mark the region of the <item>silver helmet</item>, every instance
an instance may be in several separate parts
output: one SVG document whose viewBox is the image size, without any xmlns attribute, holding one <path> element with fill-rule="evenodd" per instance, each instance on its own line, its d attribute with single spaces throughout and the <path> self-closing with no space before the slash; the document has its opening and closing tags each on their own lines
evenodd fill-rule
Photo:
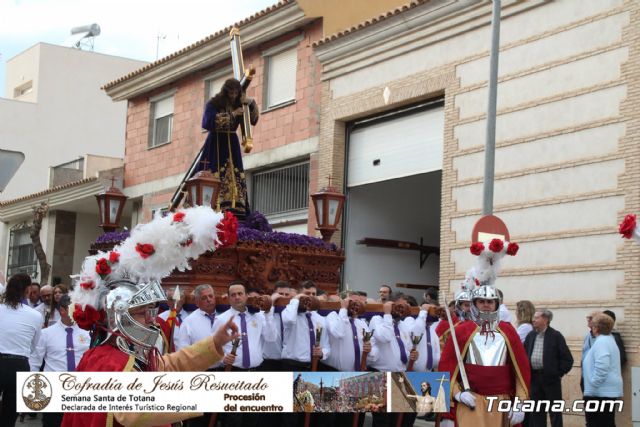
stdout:
<svg viewBox="0 0 640 427">
<path fill-rule="evenodd" d="M 105 311 L 109 333 L 107 338 L 116 332 L 122 335 L 116 338 L 116 343 L 121 350 L 134 356 L 144 363 L 149 363 L 148 355 L 152 348 L 162 341 L 160 330 L 153 326 L 148 326 L 137 321 L 132 317 L 129 311 L 131 309 L 148 306 L 145 315 L 151 322 L 156 319 L 158 311 L 158 303 L 166 301 L 166 296 L 159 282 L 155 281 L 139 285 L 129 280 L 123 279 L 109 282 L 107 286 L 109 291 L 102 296 L 102 303 Z"/>
<path fill-rule="evenodd" d="M 483 326 L 483 330 L 495 331 L 499 321 L 499 311 L 500 299 L 497 291 L 492 285 L 482 285 L 474 290 L 472 296 L 471 316 L 473 321 L 474 321 L 479 325 Z M 488 299 L 496 301 L 495 307 L 495 311 L 481 311 L 476 307 L 475 302 L 478 299 Z"/>
<path fill-rule="evenodd" d="M 470 320 L 470 312 L 465 311 L 462 306 L 462 302 L 467 302 L 471 303 L 472 299 L 471 292 L 463 289 L 457 292 L 455 296 L 455 311 L 457 316 L 462 320 Z"/>
</svg>

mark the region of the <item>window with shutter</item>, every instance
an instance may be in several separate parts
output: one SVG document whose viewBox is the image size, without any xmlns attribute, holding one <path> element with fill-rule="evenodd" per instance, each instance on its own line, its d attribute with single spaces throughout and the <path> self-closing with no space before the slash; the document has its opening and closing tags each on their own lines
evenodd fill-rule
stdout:
<svg viewBox="0 0 640 427">
<path fill-rule="evenodd" d="M 171 142 L 172 125 L 174 108 L 174 98 L 173 95 L 151 102 L 151 112 L 152 122 L 150 128 L 150 136 L 149 147 L 153 147 Z"/>
<path fill-rule="evenodd" d="M 267 68 L 267 94 L 266 98 L 267 102 L 266 108 L 271 108 L 287 102 L 295 100 L 297 61 L 297 51 L 295 47 L 272 55 L 267 58 L 268 65 Z"/>
<path fill-rule="evenodd" d="M 205 101 L 207 101 L 218 93 L 226 80 L 233 77 L 231 74 L 226 74 L 221 76 L 212 78 L 205 80 Z"/>
</svg>

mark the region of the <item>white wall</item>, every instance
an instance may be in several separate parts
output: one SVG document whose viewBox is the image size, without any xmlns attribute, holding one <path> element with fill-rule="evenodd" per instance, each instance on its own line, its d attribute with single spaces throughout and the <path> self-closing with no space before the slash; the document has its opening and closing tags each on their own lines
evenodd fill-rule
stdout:
<svg viewBox="0 0 640 427">
<path fill-rule="evenodd" d="M 40 64 L 39 65 L 41 44 L 37 44 L 16 56 L 8 60 L 6 64 L 5 91 L 5 97 L 11 99 L 16 99 L 27 102 L 37 102 L 38 83 Z M 32 92 L 16 98 L 14 98 L 14 90 L 31 81 L 32 83 Z"/>
<path fill-rule="evenodd" d="M 76 220 L 76 225 L 73 264 L 73 270 L 74 274 L 79 272 L 84 258 L 88 256 L 88 250 L 97 237 L 103 233 L 102 229 L 98 227 L 97 218 L 96 214 L 91 214 L 77 213 Z"/>
<path fill-rule="evenodd" d="M 49 167 L 73 160 L 86 154 L 123 158 L 126 120 L 126 102 L 115 103 L 99 88 L 104 84 L 143 66 L 143 62 L 41 43 L 38 50 L 40 54 L 39 58 L 37 104 L 0 100 L 0 116 L 4 119 L 0 129 L 0 138 L 3 148 L 25 152 L 26 159 L 6 189 L 0 196 L 0 200 L 7 200 L 41 191 L 48 187 Z M 10 68 L 14 62 L 24 68 L 22 58 L 15 58 L 7 63 L 7 75 L 11 75 Z M 30 57 L 35 50 L 31 49 L 25 53 Z"/>
<path fill-rule="evenodd" d="M 348 284 L 350 289 L 363 290 L 375 299 L 380 285 L 384 283 L 394 284 L 399 283 L 438 285 L 439 269 L 439 258 L 431 254 L 421 270 L 419 264 L 419 252 L 415 251 L 387 248 L 367 247 L 363 245 L 356 245 L 356 241 L 367 237 L 406 241 L 418 243 L 422 236 L 424 245 L 440 247 L 441 171 L 430 173 L 355 187 L 349 189 L 346 223 L 346 237 L 343 243 L 346 256 L 344 271 L 344 282 Z M 400 289 L 393 288 L 415 296 L 420 300 L 423 291 Z"/>
</svg>

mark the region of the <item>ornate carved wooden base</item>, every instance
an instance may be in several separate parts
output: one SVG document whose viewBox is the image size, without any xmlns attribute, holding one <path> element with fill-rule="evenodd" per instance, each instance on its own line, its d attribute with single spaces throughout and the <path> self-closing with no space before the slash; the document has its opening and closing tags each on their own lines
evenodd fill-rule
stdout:
<svg viewBox="0 0 640 427">
<path fill-rule="evenodd" d="M 318 287 L 330 293 L 336 293 L 339 288 L 341 266 L 344 261 L 343 250 L 332 251 L 327 249 L 308 246 L 290 246 L 278 244 L 249 241 L 240 241 L 237 246 L 219 249 L 212 253 L 206 253 L 191 263 L 192 269 L 184 272 L 175 272 L 161 282 L 166 289 L 179 285 L 184 290 L 192 289 L 201 284 L 210 284 L 216 288 L 216 294 L 226 293 L 228 284 L 234 280 L 242 280 L 251 288 L 268 293 L 272 292 L 276 281 L 285 280 L 296 286 L 306 280 L 313 280 Z"/>
</svg>

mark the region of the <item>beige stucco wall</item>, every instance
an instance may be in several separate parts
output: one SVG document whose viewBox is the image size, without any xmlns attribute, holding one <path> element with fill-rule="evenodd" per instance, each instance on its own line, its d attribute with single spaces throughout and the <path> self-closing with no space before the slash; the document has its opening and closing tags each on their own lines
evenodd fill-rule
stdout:
<svg viewBox="0 0 640 427">
<path fill-rule="evenodd" d="M 405 0 L 352 0 L 348 1 L 338 0 L 325 0 L 321 1 L 313 0 L 298 0 L 296 1 L 307 17 L 323 17 L 323 32 L 325 36 L 330 36 L 337 33 L 358 25 L 367 20 L 387 13 L 407 3 Z"/>
<path fill-rule="evenodd" d="M 565 395 L 571 399 L 580 397 L 578 386 L 581 342 L 586 330 L 584 316 L 593 309 L 610 308 L 616 312 L 631 366 L 640 364 L 640 334 L 634 327 L 640 320 L 636 306 L 640 298 L 640 247 L 618 236 L 616 226 L 626 212 L 640 212 L 640 135 L 638 131 L 640 84 L 638 75 L 640 3 L 614 0 L 593 2 L 503 2 L 499 77 L 494 210 L 510 228 L 512 239 L 522 244 L 518 257 L 505 259 L 498 284 L 512 310 L 519 299 L 531 299 L 536 306 L 554 310 L 553 326 L 563 332 L 575 354 L 576 366 L 565 382 Z M 377 43 L 375 35 L 391 28 L 401 19 L 409 22 L 430 6 L 426 3 L 405 13 L 315 49 L 324 67 L 319 166 L 319 176 L 333 175 L 343 182 L 345 123 L 351 120 L 444 94 L 445 124 L 442 193 L 440 284 L 442 288 L 455 287 L 475 260 L 468 250 L 472 226 L 481 214 L 491 5 L 474 3 L 450 19 L 437 20 Z M 625 378 L 625 410 L 620 423 L 630 424 L 630 376 L 627 367 Z M 576 414 L 565 416 L 566 425 L 583 425 L 584 419 Z M 391 92 L 387 104 L 383 96 L 386 87 Z M 349 54 L 338 52 L 349 45 Z"/>
</svg>

